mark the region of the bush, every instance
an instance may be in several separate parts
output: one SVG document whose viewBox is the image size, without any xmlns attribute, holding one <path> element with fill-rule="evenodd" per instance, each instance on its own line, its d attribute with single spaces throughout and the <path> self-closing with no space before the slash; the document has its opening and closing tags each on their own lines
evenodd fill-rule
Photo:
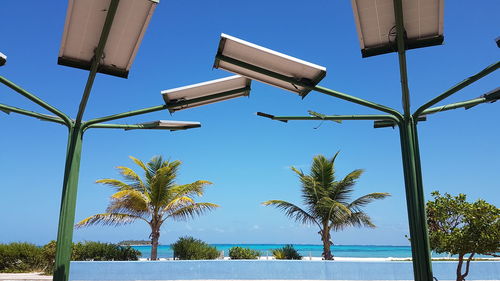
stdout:
<svg viewBox="0 0 500 281">
<path fill-rule="evenodd" d="M 140 251 L 134 249 L 129 246 L 119 246 L 115 244 L 109 243 L 94 242 L 90 241 L 88 241 L 81 243 L 73 244 L 72 260 L 81 261 L 87 261 L 91 260 L 98 261 L 110 261 L 114 260 L 121 261 L 137 260 L 141 255 Z"/>
<path fill-rule="evenodd" d="M 114 244 L 88 241 L 81 243 L 73 243 L 72 250 L 72 260 L 91 261 L 89 260 L 103 261 L 120 260 L 118 261 L 137 260 L 141 255 L 140 251 L 134 249 L 129 246 L 119 246 Z M 46 266 L 45 272 L 49 274 L 53 272 L 54 263 L 55 263 L 56 242 L 54 240 L 43 246 L 43 259 Z"/>
<path fill-rule="evenodd" d="M 200 240 L 192 237 L 180 237 L 175 243 L 171 245 L 174 253 L 174 259 L 187 260 L 215 259 L 219 256 L 219 252 L 215 247 L 211 246 Z"/>
<path fill-rule="evenodd" d="M 0 244 L 0 272 L 24 272 L 43 271 L 48 274 L 52 274 L 55 261 L 56 245 L 56 241 L 51 241 L 42 247 L 38 247 L 29 243 L 22 243 Z M 72 251 L 72 260 L 96 260 L 100 261 L 111 260 L 137 260 L 141 255 L 140 251 L 134 249 L 129 246 L 120 246 L 110 243 L 90 242 L 73 244 Z"/>
<path fill-rule="evenodd" d="M 0 272 L 24 272 L 43 271 L 45 267 L 44 261 L 42 255 L 42 250 L 41 248 L 29 243 L 11 243 L 9 244 L 0 244 Z"/>
<path fill-rule="evenodd" d="M 290 245 L 286 245 L 282 248 L 280 248 L 273 250 L 272 249 L 273 256 L 277 259 L 299 260 L 303 259 L 302 258 L 302 257 L 293 246 L 293 245 L 288 244 Z"/>
<path fill-rule="evenodd" d="M 239 247 L 233 247 L 229 249 L 229 255 L 231 259 L 256 259 L 260 256 L 260 252 L 258 251 L 247 248 Z"/>
</svg>

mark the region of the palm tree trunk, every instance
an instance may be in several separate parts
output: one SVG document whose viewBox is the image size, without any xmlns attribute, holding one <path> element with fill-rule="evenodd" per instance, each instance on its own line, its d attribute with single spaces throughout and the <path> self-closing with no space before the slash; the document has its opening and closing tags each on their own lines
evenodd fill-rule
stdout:
<svg viewBox="0 0 500 281">
<path fill-rule="evenodd" d="M 150 237 L 151 237 L 151 243 L 152 247 L 151 251 L 151 255 L 150 259 L 152 260 L 156 260 L 158 259 L 157 254 L 157 249 L 158 247 L 160 234 L 159 227 L 153 226 L 152 227 L 151 226 L 152 230 Z"/>
<path fill-rule="evenodd" d="M 322 240 L 323 244 L 323 256 L 325 260 L 332 260 L 334 259 L 332 254 L 331 251 L 331 244 L 332 244 L 330 240 L 331 236 L 330 237 L 330 232 L 328 228 L 329 227 L 324 227 L 321 231 Z"/>
</svg>

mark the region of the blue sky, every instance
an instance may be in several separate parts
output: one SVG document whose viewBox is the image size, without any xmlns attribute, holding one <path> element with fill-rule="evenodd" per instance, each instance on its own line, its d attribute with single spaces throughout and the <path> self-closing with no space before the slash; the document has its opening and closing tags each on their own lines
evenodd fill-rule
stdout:
<svg viewBox="0 0 500 281">
<path fill-rule="evenodd" d="M 178 183 L 186 183 L 201 179 L 213 181 L 202 200 L 219 204 L 221 208 L 212 213 L 189 222 L 168 222 L 162 229 L 161 243 L 167 244 L 184 235 L 191 235 L 211 243 L 321 243 L 316 230 L 290 221 L 277 210 L 259 204 L 270 199 L 281 199 L 300 203 L 299 183 L 290 166 L 307 169 L 313 156 L 319 154 L 332 156 L 338 149 L 337 172 L 340 177 L 354 169 L 363 168 L 366 172 L 356 187 L 356 195 L 374 192 L 390 192 L 393 196 L 367 207 L 378 229 L 350 229 L 332 235 L 336 244 L 406 245 L 408 230 L 398 130 L 374 129 L 369 121 L 347 121 L 342 124 L 299 121 L 286 124 L 257 117 L 254 112 L 261 111 L 279 115 L 307 115 L 307 109 L 328 114 L 371 114 L 375 111 L 313 92 L 303 100 L 294 94 L 254 81 L 251 96 L 175 113 L 159 112 L 120 121 L 129 124 L 161 119 L 201 121 L 202 128 L 173 133 L 158 131 L 89 130 L 84 137 L 76 220 L 104 211 L 112 190 L 94 183 L 98 178 L 117 178 L 116 166 L 133 166 L 129 154 L 145 161 L 156 155 L 183 161 Z M 289 55 L 327 67 L 328 73 L 321 85 L 400 109 L 401 99 L 397 55 L 391 54 L 362 59 L 349 1 L 228 1 L 163 1 L 158 5 L 127 80 L 98 74 L 84 119 L 162 104 L 159 91 L 232 75 L 212 67 L 220 33 L 226 33 Z M 67 133 L 63 126 L 13 114 L 1 114 L 0 169 L 2 176 L 0 203 L 0 242 L 25 241 L 42 244 L 56 237 Z M 433 190 L 453 193 L 466 193 L 472 201 L 481 198 L 500 206 L 500 132 L 497 119 L 500 103 L 481 105 L 467 111 L 460 109 L 431 116 L 419 126 L 421 153 L 426 196 Z M 75 118 L 88 73 L 82 70 L 56 65 L 67 5 L 65 1 L 30 1 L 20 6 L 19 1 L 2 1 L 0 51 L 8 55 L 8 64 L 0 69 L 1 74 Z M 407 51 L 412 110 L 457 83 L 498 60 L 500 52 L 494 42 L 500 27 L 496 16 L 500 3 L 494 0 L 478 1 L 447 1 L 445 5 L 445 45 Z M 148 226 L 139 223 L 121 227 L 93 227 L 75 231 L 74 241 L 93 240 L 114 242 L 127 239 L 148 239 Z M 500 74 L 494 73 L 445 101 L 449 103 L 474 98 L 498 86 Z M 45 112 L 3 85 L 0 89 L 0 103 Z"/>
</svg>

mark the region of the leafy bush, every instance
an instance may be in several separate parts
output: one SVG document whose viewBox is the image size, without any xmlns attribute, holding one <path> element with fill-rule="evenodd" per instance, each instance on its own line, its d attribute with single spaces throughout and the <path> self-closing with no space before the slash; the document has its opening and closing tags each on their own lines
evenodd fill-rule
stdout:
<svg viewBox="0 0 500 281">
<path fill-rule="evenodd" d="M 0 244 L 0 272 L 23 272 L 42 271 L 45 266 L 43 261 L 42 252 L 41 248 L 29 243 L 12 243 L 8 244 Z"/>
<path fill-rule="evenodd" d="M 239 247 L 233 247 L 229 249 L 229 255 L 231 259 L 256 259 L 260 256 L 260 252 L 258 251 L 247 248 Z"/>
<path fill-rule="evenodd" d="M 302 258 L 302 257 L 293 246 L 293 245 L 288 244 L 290 245 L 285 245 L 284 247 L 273 250 L 272 249 L 273 256 L 277 259 L 299 260 L 303 259 Z"/>
<path fill-rule="evenodd" d="M 134 249 L 129 246 L 119 246 L 115 244 L 109 243 L 94 242 L 90 241 L 86 241 L 86 242 L 74 244 L 73 247 L 72 260 L 79 260 L 86 261 L 90 260 L 101 261 L 105 261 L 116 260 L 121 261 L 138 260 L 138 257 L 142 255 L 139 251 Z"/>
<path fill-rule="evenodd" d="M 115 260 L 123 261 L 132 260 L 137 260 L 141 255 L 140 251 L 134 249 L 129 246 L 119 246 L 114 244 L 88 241 L 81 243 L 73 243 L 72 250 L 72 260 L 80 260 L 85 261 L 94 260 L 98 261 Z M 45 271 L 47 273 L 52 273 L 55 261 L 56 242 L 54 240 L 43 246 L 43 255 L 44 264 L 47 265 Z"/>
<path fill-rule="evenodd" d="M 219 252 L 215 247 L 211 246 L 200 240 L 192 237 L 180 237 L 175 243 L 171 245 L 174 253 L 174 259 L 187 260 L 215 259 L 219 256 Z"/>
<path fill-rule="evenodd" d="M 55 261 L 56 245 L 56 241 L 51 241 L 42 247 L 38 247 L 29 243 L 22 243 L 0 244 L 0 272 L 24 272 L 43 271 L 48 274 L 52 273 Z M 111 260 L 137 260 L 141 255 L 140 251 L 134 249 L 129 246 L 120 246 L 110 243 L 90 242 L 73 244 L 72 249 L 72 260 L 96 260 L 100 261 Z"/>
</svg>

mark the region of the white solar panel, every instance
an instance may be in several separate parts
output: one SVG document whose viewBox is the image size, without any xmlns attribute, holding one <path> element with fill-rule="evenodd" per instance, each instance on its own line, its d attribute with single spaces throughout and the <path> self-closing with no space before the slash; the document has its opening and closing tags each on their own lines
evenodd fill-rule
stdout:
<svg viewBox="0 0 500 281">
<path fill-rule="evenodd" d="M 279 74 L 292 78 L 298 81 L 306 81 L 313 86 L 317 84 L 326 74 L 326 68 L 259 46 L 254 44 L 222 33 L 217 54 L 236 60 Z M 272 77 L 216 58 L 214 67 L 222 69 L 287 90 L 303 95 L 307 94 L 310 90 L 300 86 L 281 80 Z"/>
<path fill-rule="evenodd" d="M 351 0 L 359 39 L 363 56 L 367 56 L 396 51 L 394 46 L 396 33 L 395 26 L 396 25 L 393 0 Z M 410 49 L 441 44 L 443 40 L 443 28 L 444 0 L 402 0 L 404 24 L 407 37 L 407 48 Z"/>
<path fill-rule="evenodd" d="M 196 84 L 162 91 L 161 93 L 163 96 L 165 102 L 169 107 L 169 111 L 172 112 L 188 108 L 190 108 L 243 96 L 249 96 L 251 80 L 239 75 L 233 76 Z M 188 101 L 201 98 L 206 97 L 208 99 L 201 101 L 195 101 L 191 103 L 175 106 L 176 103 Z M 233 93 L 229 95 L 217 96 L 216 95 L 228 92 L 233 90 Z"/>
<path fill-rule="evenodd" d="M 101 61 L 100 72 L 122 77 L 127 77 L 130 68 L 155 8 L 158 1 L 150 0 L 120 0 L 104 51 L 104 57 Z M 92 59 L 94 55 L 94 51 L 97 47 L 111 0 L 69 0 L 63 37 L 59 54 L 58 64 L 85 69 L 90 69 Z"/>
<path fill-rule="evenodd" d="M 162 129 L 174 131 L 175 130 L 182 130 L 201 127 L 201 122 L 182 121 L 160 120 L 156 121 L 155 121 L 137 124 L 139 125 L 143 125 L 148 126 L 148 129 Z"/>
</svg>

